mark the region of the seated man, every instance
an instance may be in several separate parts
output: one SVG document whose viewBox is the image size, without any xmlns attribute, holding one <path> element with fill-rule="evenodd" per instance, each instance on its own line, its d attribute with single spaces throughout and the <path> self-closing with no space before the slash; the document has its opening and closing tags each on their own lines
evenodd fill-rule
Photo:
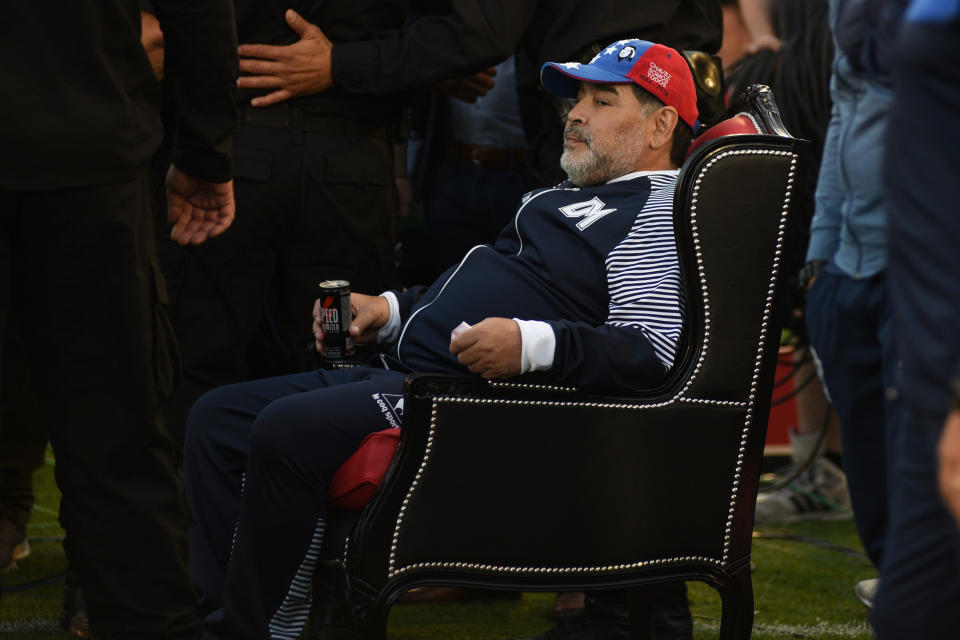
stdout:
<svg viewBox="0 0 960 640">
<path fill-rule="evenodd" d="M 507 378 L 537 371 L 558 383 L 635 390 L 659 384 L 672 364 L 683 321 L 681 280 L 672 221 L 674 184 L 697 119 L 695 85 L 684 58 L 671 48 L 631 39 L 609 45 L 588 64 L 547 63 L 541 77 L 548 92 L 575 99 L 567 118 L 562 165 L 571 180 L 524 196 L 514 219 L 492 246 L 479 245 L 429 287 L 372 296 L 353 294 L 351 334 L 359 342 L 374 341 L 390 346 L 380 365 L 317 371 L 226 386 L 204 395 L 193 407 L 188 421 L 184 471 L 196 522 L 190 537 L 192 570 L 211 613 L 211 631 L 229 638 L 296 638 L 309 612 L 309 587 L 323 537 L 329 480 L 367 434 L 402 423 L 402 409 L 396 409 L 404 378 L 410 371 L 471 373 L 488 378 Z M 450 336 L 463 321 L 473 327 Z M 315 321 L 318 349 L 324 339 Z"/>
</svg>

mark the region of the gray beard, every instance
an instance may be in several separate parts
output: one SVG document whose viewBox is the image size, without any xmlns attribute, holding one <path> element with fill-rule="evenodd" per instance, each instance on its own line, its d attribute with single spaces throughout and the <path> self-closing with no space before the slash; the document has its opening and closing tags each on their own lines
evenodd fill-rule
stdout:
<svg viewBox="0 0 960 640">
<path fill-rule="evenodd" d="M 588 146 L 587 152 L 575 156 L 567 150 L 563 152 L 560 162 L 562 168 L 566 173 L 571 181 L 578 186 L 589 186 L 606 182 L 612 169 L 610 159 L 596 153 Z"/>
<path fill-rule="evenodd" d="M 575 155 L 565 148 L 560 160 L 561 167 L 566 173 L 571 181 L 578 186 L 583 187 L 604 183 L 614 178 L 630 173 L 633 169 L 628 165 L 627 154 L 619 153 L 608 154 L 594 148 L 593 140 L 578 128 L 571 129 L 583 139 L 586 147 L 586 152 Z"/>
</svg>

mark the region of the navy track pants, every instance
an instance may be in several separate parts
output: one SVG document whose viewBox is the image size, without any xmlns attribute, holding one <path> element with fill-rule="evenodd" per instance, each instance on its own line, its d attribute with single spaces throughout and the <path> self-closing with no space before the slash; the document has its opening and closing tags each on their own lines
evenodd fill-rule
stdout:
<svg viewBox="0 0 960 640">
<path fill-rule="evenodd" d="M 309 587 L 320 549 L 327 510 L 327 493 L 330 480 L 367 434 L 402 424 L 402 387 L 405 374 L 371 367 L 327 371 L 321 370 L 224 386 L 202 396 L 189 413 L 184 454 L 184 475 L 195 522 L 189 533 L 191 571 L 203 595 L 209 635 L 230 638 L 298 638 L 310 610 Z"/>
</svg>

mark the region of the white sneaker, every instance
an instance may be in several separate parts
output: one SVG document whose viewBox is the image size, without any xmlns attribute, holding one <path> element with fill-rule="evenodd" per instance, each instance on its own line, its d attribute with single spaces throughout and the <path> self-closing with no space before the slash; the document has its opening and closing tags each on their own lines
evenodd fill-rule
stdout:
<svg viewBox="0 0 960 640">
<path fill-rule="evenodd" d="M 878 578 L 863 580 L 857 583 L 854 588 L 854 592 L 857 599 L 869 609 L 872 610 L 873 606 L 873 602 L 878 588 Z"/>
<path fill-rule="evenodd" d="M 806 520 L 837 520 L 850 519 L 852 515 L 850 500 L 846 479 L 843 471 L 827 458 L 821 456 L 814 460 L 810 467 L 798 476 L 793 482 L 779 490 L 758 495 L 755 516 L 755 523 L 796 522 Z"/>
</svg>

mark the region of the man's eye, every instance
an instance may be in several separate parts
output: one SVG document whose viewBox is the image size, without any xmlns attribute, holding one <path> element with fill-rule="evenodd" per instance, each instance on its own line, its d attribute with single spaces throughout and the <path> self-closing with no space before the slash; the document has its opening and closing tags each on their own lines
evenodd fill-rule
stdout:
<svg viewBox="0 0 960 640">
<path fill-rule="evenodd" d="M 603 99 L 597 98 L 596 100 L 595 98 L 595 103 L 599 105 L 607 105 L 610 103 L 609 102 Z"/>
</svg>

